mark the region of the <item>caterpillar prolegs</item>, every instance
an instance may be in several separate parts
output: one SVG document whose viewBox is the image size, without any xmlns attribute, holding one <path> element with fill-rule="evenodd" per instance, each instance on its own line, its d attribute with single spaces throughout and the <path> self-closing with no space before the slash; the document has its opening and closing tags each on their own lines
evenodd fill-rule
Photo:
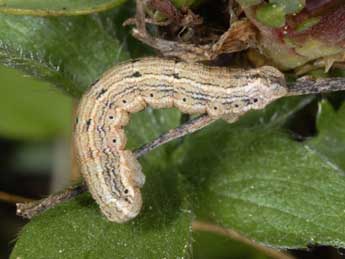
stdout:
<svg viewBox="0 0 345 259">
<path fill-rule="evenodd" d="M 250 70 L 210 67 L 199 64 L 192 64 L 174 60 L 155 58 L 146 58 L 128 62 L 114 67 L 105 73 L 89 90 L 82 98 L 79 106 L 74 137 L 82 174 L 88 186 L 90 193 L 99 205 L 102 212 L 110 221 L 121 223 L 128 221 L 139 214 L 142 204 L 142 199 L 140 189 L 144 184 L 145 178 L 139 163 L 131 151 L 125 149 L 127 139 L 123 128 L 128 124 L 130 114 L 143 110 L 147 106 L 154 108 L 166 108 L 177 107 L 182 113 L 195 114 L 206 113 L 213 118 L 233 119 L 250 110 L 261 109 L 274 100 L 286 95 L 287 91 L 284 75 L 275 68 L 268 66 Z"/>
</svg>

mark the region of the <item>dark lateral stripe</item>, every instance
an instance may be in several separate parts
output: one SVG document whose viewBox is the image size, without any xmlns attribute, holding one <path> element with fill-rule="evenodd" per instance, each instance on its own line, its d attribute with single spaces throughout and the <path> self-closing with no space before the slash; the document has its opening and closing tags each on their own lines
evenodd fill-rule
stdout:
<svg viewBox="0 0 345 259">
<path fill-rule="evenodd" d="M 202 92 L 199 92 L 187 90 L 185 88 L 181 88 L 185 93 L 191 96 L 197 96 L 204 97 L 206 99 L 214 98 L 216 96 L 212 96 Z"/>
<path fill-rule="evenodd" d="M 212 83 L 207 82 L 203 81 L 201 82 L 197 82 L 201 89 L 204 89 L 202 88 L 206 87 L 217 88 L 215 89 L 219 88 L 219 86 Z M 190 81 L 194 83 L 195 83 L 195 80 L 189 77 L 180 77 L 179 75 L 179 80 L 185 80 Z"/>
<path fill-rule="evenodd" d="M 175 79 L 180 79 L 180 77 L 178 73 L 174 73 L 172 74 Z"/>
<path fill-rule="evenodd" d="M 150 84 L 144 84 L 145 86 L 145 91 L 148 90 L 163 92 L 170 92 L 174 91 L 173 87 L 170 85 L 158 84 L 154 85 Z"/>
<path fill-rule="evenodd" d="M 103 126 L 97 126 L 96 129 L 99 134 L 103 136 L 105 132 L 106 134 L 106 131 L 105 131 Z"/>
<path fill-rule="evenodd" d="M 92 87 L 97 84 L 100 80 L 100 78 L 99 78 L 93 82 L 90 86 L 91 87 Z"/>
<path fill-rule="evenodd" d="M 138 71 L 134 72 L 131 76 L 132 77 L 138 78 L 142 76 L 142 74 Z"/>
<path fill-rule="evenodd" d="M 136 59 L 132 59 L 129 61 L 133 64 L 134 64 L 142 60 L 143 59 L 138 58 Z"/>
<path fill-rule="evenodd" d="M 86 122 L 86 130 L 88 131 L 90 127 L 92 119 L 88 119 Z"/>
<path fill-rule="evenodd" d="M 96 96 L 96 99 L 98 99 L 104 94 L 108 91 L 106 90 L 108 89 L 102 88 Z"/>
</svg>

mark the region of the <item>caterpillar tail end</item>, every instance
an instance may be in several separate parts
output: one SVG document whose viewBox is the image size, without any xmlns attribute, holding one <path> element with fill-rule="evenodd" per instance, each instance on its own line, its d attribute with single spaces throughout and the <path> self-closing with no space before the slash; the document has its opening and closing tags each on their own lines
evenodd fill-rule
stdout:
<svg viewBox="0 0 345 259">
<path fill-rule="evenodd" d="M 140 213 L 142 206 L 142 197 L 141 192 L 139 188 L 132 189 L 133 193 L 133 194 L 130 200 L 126 197 L 124 197 L 118 200 L 113 200 L 107 204 L 103 204 L 100 208 L 100 209 L 103 214 L 109 221 L 117 223 L 125 223 L 135 218 Z"/>
</svg>

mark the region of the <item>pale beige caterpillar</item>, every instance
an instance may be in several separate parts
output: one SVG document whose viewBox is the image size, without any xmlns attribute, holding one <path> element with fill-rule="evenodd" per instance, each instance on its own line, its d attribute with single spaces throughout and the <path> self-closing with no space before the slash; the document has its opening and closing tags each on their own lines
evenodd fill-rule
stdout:
<svg viewBox="0 0 345 259">
<path fill-rule="evenodd" d="M 261 109 L 274 100 L 287 94 L 284 76 L 275 68 L 266 66 L 258 69 L 245 70 L 214 67 L 209 67 L 199 64 L 190 64 L 173 60 L 154 58 L 145 58 L 116 66 L 105 73 L 90 89 L 82 98 L 79 106 L 75 134 L 75 141 L 82 174 L 93 197 L 99 205 L 102 212 L 109 220 L 120 223 L 125 222 L 135 217 L 140 211 L 142 204 L 140 189 L 146 181 L 140 165 L 131 151 L 125 150 L 126 142 L 124 127 L 128 124 L 130 113 L 141 111 L 147 106 L 155 108 L 165 108 L 176 107 L 182 112 L 190 114 L 205 113 L 216 119 L 221 117 L 232 120 L 249 110 L 256 109 Z"/>
</svg>

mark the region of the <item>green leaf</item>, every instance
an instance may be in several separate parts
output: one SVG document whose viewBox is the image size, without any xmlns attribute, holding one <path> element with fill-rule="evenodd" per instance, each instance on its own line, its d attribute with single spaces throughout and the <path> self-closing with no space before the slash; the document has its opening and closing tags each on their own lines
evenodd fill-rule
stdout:
<svg viewBox="0 0 345 259">
<path fill-rule="evenodd" d="M 345 160 L 344 162 L 345 150 L 345 105 L 343 104 L 339 110 L 335 111 L 329 102 L 324 101 L 319 104 L 319 109 L 317 123 L 317 128 L 319 132 L 317 137 L 310 140 L 308 143 L 310 147 L 314 149 L 323 156 L 326 161 L 345 172 Z"/>
<path fill-rule="evenodd" d="M 184 7 L 196 6 L 200 4 L 202 2 L 206 0 L 172 0 L 172 2 L 175 6 L 179 8 Z"/>
<path fill-rule="evenodd" d="M 319 23 L 319 22 L 321 18 L 319 17 L 313 17 L 308 19 L 307 19 L 300 23 L 300 25 L 299 23 L 295 29 L 296 32 L 302 32 L 310 28 Z"/>
<path fill-rule="evenodd" d="M 170 167 L 168 163 L 161 163 L 162 155 L 167 149 L 166 145 L 151 153 L 142 160 L 143 167 L 147 180 L 143 191 L 144 207 L 139 217 L 127 224 L 110 223 L 102 216 L 96 204 L 88 195 L 84 195 L 72 201 L 58 206 L 35 218 L 23 228 L 12 254 L 10 258 L 114 258 L 114 254 L 118 258 L 171 258 L 184 257 L 189 253 L 191 241 L 191 223 L 192 217 L 185 184 L 176 170 Z M 129 129 L 129 139 L 134 139 L 133 145 L 145 141 L 150 130 L 161 133 L 167 126 L 176 126 L 179 120 L 179 114 L 175 111 L 161 111 L 155 112 L 149 111 L 135 118 Z M 137 125 L 143 128 L 139 130 Z"/>
<path fill-rule="evenodd" d="M 196 213 L 199 217 L 211 220 L 227 228 L 233 228 L 247 236 L 269 246 L 284 248 L 304 248 L 310 244 L 329 245 L 339 247 L 345 246 L 345 182 L 344 174 L 336 169 L 306 145 L 293 141 L 285 134 L 265 128 L 253 130 L 241 127 L 228 127 L 223 123 L 219 123 L 193 137 L 189 137 L 181 157 L 183 161 L 180 168 L 194 187 Z"/>
<path fill-rule="evenodd" d="M 55 90 L 49 85 L 26 77 L 16 71 L 0 66 L 0 76 L 1 80 L 0 89 L 0 136 L 15 139 L 35 140 L 54 137 L 61 135 L 71 135 L 72 109 L 72 101 L 70 97 L 66 96 Z"/>
<path fill-rule="evenodd" d="M 256 11 L 256 16 L 257 20 L 267 26 L 277 28 L 284 26 L 285 22 L 285 10 L 284 12 L 285 7 L 281 5 L 275 4 L 265 4 L 258 7 Z"/>
<path fill-rule="evenodd" d="M 87 14 L 107 10 L 114 7 L 119 6 L 127 0 L 72 0 L 74 1 L 66 0 L 29 0 L 31 1 L 23 0 L 0 0 L 0 12 L 19 15 L 26 15 L 47 16 L 70 15 L 76 15 Z"/>
<path fill-rule="evenodd" d="M 257 5 L 261 3 L 261 0 L 237 0 L 237 1 L 242 7 L 243 8 L 247 8 L 253 5 Z"/>
<path fill-rule="evenodd" d="M 270 3 L 282 6 L 284 7 L 285 14 L 290 14 L 297 13 L 303 9 L 305 5 L 305 0 L 270 0 Z"/>
<path fill-rule="evenodd" d="M 193 233 L 193 258 L 198 259 L 203 259 L 216 258 L 220 259 L 225 258 L 235 258 L 258 259 L 268 258 L 257 251 L 253 248 L 246 245 L 238 241 L 231 240 L 230 238 L 222 236 L 207 232 L 197 231 Z"/>
<path fill-rule="evenodd" d="M 24 227 L 10 258 L 115 258 L 163 258 L 184 257 L 187 253 L 190 245 L 191 235 L 190 231 L 191 217 L 187 203 L 184 199 L 185 194 L 181 190 L 182 184 L 177 182 L 176 175 L 162 171 L 158 173 L 154 166 L 144 168 L 156 171 L 154 175 L 145 187 L 145 208 L 140 217 L 127 224 L 118 224 L 109 222 L 103 217 L 92 199 L 87 195 L 83 195 L 74 200 L 56 207 L 34 219 Z"/>
<path fill-rule="evenodd" d="M 102 24 L 102 19 L 107 18 L 100 15 L 77 17 L 67 17 L 51 18 L 33 17 L 25 16 L 25 17 L 0 14 L 0 62 L 8 66 L 19 69 L 33 76 L 47 81 L 66 91 L 74 96 L 78 96 L 96 79 L 108 68 L 120 60 L 128 59 L 129 56 L 118 41 L 111 37 Z"/>
</svg>

